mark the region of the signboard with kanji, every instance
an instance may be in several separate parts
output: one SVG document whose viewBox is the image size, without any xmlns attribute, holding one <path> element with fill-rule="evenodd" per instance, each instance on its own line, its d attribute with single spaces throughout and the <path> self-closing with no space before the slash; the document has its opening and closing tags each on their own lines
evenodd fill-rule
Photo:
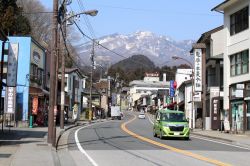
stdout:
<svg viewBox="0 0 250 166">
<path fill-rule="evenodd" d="M 5 106 L 5 113 L 12 114 L 16 113 L 15 112 L 16 100 L 16 88 L 14 87 L 6 87 Z"/>
<path fill-rule="evenodd" d="M 172 80 L 170 80 L 170 97 L 174 97 L 175 93 L 174 86 L 174 81 Z"/>
<path fill-rule="evenodd" d="M 8 62 L 7 69 L 7 86 L 12 87 L 16 86 L 17 74 L 17 67 L 18 63 L 17 65 L 18 57 L 18 44 L 16 43 L 10 43 L 9 46 Z"/>
<path fill-rule="evenodd" d="M 199 92 L 202 91 L 202 50 L 200 49 L 195 49 L 194 52 L 195 59 L 194 72 L 194 90 L 195 92 Z"/>
</svg>

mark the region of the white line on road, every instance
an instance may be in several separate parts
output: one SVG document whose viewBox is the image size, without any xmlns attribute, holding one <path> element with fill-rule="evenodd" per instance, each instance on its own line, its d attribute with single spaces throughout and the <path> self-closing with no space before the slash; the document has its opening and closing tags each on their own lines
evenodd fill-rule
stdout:
<svg viewBox="0 0 250 166">
<path fill-rule="evenodd" d="M 249 148 L 236 145 L 235 145 L 228 143 L 223 142 L 210 139 L 198 136 L 191 135 L 193 136 L 190 137 L 203 140 L 212 142 L 221 144 L 234 147 L 247 150 L 250 150 Z"/>
<path fill-rule="evenodd" d="M 94 159 L 90 157 L 87 153 L 82 147 L 79 141 L 78 136 L 78 132 L 82 129 L 95 125 L 96 124 L 90 124 L 92 125 L 88 125 L 80 128 L 76 130 L 75 135 L 75 141 L 77 146 L 81 153 L 82 153 L 86 156 L 93 166 L 98 166 L 98 165 L 94 160 Z M 101 123 L 97 123 L 97 124 L 104 123 L 106 122 L 100 122 Z M 109 121 L 105 121 L 107 122 Z"/>
<path fill-rule="evenodd" d="M 152 120 L 147 113 L 148 120 L 149 120 L 151 124 L 154 124 Z"/>
<path fill-rule="evenodd" d="M 212 139 L 205 138 L 201 136 L 200 138 L 200 136 L 196 136 L 192 135 L 191 138 L 194 138 L 203 140 L 212 142 L 221 144 L 233 147 L 240 148 L 241 149 L 250 150 L 249 148 L 236 145 L 235 145 L 228 143 L 223 142 L 214 140 Z M 150 123 L 153 124 L 154 124 L 152 120 L 148 114 L 147 115 L 148 118 Z"/>
</svg>

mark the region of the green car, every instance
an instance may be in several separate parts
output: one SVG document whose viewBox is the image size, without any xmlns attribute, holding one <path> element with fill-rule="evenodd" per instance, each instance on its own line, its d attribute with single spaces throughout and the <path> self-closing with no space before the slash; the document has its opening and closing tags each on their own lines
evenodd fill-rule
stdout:
<svg viewBox="0 0 250 166">
<path fill-rule="evenodd" d="M 154 137 L 155 137 L 159 136 L 162 140 L 165 137 L 178 137 L 183 138 L 187 140 L 189 140 L 190 131 L 188 123 L 188 121 L 186 120 L 184 112 L 175 110 L 163 109 L 156 112 L 154 124 L 153 129 L 153 133 Z"/>
</svg>

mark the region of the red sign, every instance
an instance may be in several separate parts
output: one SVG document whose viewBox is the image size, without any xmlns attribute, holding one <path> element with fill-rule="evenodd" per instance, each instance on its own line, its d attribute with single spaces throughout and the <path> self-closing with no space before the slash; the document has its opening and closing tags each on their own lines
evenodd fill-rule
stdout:
<svg viewBox="0 0 250 166">
<path fill-rule="evenodd" d="M 177 86 L 177 82 L 175 80 L 173 85 L 174 87 L 174 88 L 175 90 Z"/>
<path fill-rule="evenodd" d="M 37 115 L 38 109 L 38 98 L 36 95 L 33 99 L 32 104 L 32 113 L 33 115 Z"/>
</svg>

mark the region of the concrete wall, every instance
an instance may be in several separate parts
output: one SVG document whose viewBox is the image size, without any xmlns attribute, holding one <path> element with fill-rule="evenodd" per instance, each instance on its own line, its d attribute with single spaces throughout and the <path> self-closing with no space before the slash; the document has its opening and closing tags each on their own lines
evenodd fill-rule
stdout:
<svg viewBox="0 0 250 166">
<path fill-rule="evenodd" d="M 223 29 L 219 31 L 212 34 L 211 35 L 211 57 L 217 56 L 219 55 L 223 55 L 225 50 L 225 37 L 226 33 L 225 29 Z"/>
<path fill-rule="evenodd" d="M 224 18 L 224 22 L 225 32 L 226 37 L 224 41 L 226 44 L 224 59 L 224 109 L 229 109 L 229 85 L 234 83 L 241 82 L 249 80 L 250 76 L 250 74 L 249 73 L 242 75 L 231 77 L 230 74 L 230 55 L 237 53 L 250 48 L 250 41 L 249 36 L 250 38 L 250 32 L 249 28 L 241 32 L 234 35 L 230 36 L 230 15 L 238 11 L 247 6 L 250 6 L 249 0 L 240 0 L 242 1 L 238 1 L 238 3 L 230 7 L 225 10 Z"/>
<path fill-rule="evenodd" d="M 176 75 L 175 76 L 175 80 L 177 83 L 177 88 L 185 81 L 189 80 L 191 79 L 192 69 L 177 69 Z"/>
</svg>

